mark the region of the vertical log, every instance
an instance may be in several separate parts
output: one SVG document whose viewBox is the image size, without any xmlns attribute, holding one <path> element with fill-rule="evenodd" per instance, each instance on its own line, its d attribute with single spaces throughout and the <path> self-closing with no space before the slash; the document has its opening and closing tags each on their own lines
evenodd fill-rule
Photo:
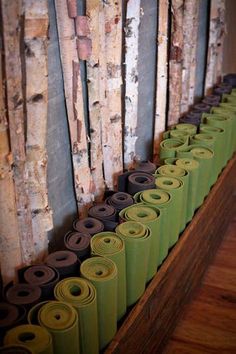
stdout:
<svg viewBox="0 0 236 354">
<path fill-rule="evenodd" d="M 20 242 L 23 264 L 29 264 L 35 257 L 30 206 L 28 194 L 26 162 L 25 147 L 25 131 L 22 88 L 21 55 L 20 45 L 21 33 L 21 26 L 22 4 L 21 0 L 10 1 L 6 0 L 1 1 L 2 8 L 3 24 L 4 44 L 5 56 L 7 59 L 5 62 L 8 114 L 10 133 L 10 141 L 13 159 L 13 175 L 15 186 L 15 192 Z"/>
<path fill-rule="evenodd" d="M 30 0 L 24 0 L 24 9 L 25 27 L 24 32 L 25 54 L 26 92 L 27 130 L 26 159 L 26 163 L 28 174 L 28 178 L 29 196 L 31 207 L 33 234 L 35 249 L 37 255 L 37 259 L 41 259 L 46 255 L 48 248 L 48 242 L 47 233 L 52 227 L 52 216 L 48 205 L 47 182 L 47 161 L 46 146 L 47 124 L 48 86 L 47 51 L 47 37 L 49 21 L 48 20 L 48 13 L 47 0 L 34 1 Z"/>
<path fill-rule="evenodd" d="M 182 88 L 181 109 L 181 113 L 187 112 L 189 108 L 189 104 L 192 100 L 190 100 L 190 88 L 192 84 L 194 88 L 194 82 L 196 67 L 196 51 L 197 29 L 196 25 L 197 15 L 197 10 L 199 6 L 199 0 L 185 0 L 184 5 L 183 28 L 183 52 L 182 59 L 183 57 L 182 76 Z M 191 85 L 190 82 L 190 76 L 191 78 Z M 192 97 L 192 91 L 191 94 Z"/>
<path fill-rule="evenodd" d="M 105 187 L 103 175 L 103 165 L 102 142 L 101 121 L 102 119 L 100 105 L 101 105 L 100 98 L 100 86 L 99 73 L 100 69 L 99 54 L 100 50 L 99 41 L 100 36 L 99 31 L 99 5 L 100 1 L 98 0 L 93 1 L 87 0 L 86 7 L 86 12 L 89 20 L 90 36 L 92 43 L 92 52 L 90 57 L 87 61 L 87 73 L 88 95 L 89 113 L 90 135 L 90 159 L 92 176 L 96 186 L 95 197 L 99 201 L 103 196 Z"/>
<path fill-rule="evenodd" d="M 127 3 L 125 33 L 125 63 L 126 67 L 125 76 L 125 113 L 124 156 L 125 169 L 132 168 L 135 161 L 136 153 L 135 143 L 138 137 L 136 132 L 137 128 L 138 106 L 138 49 L 139 35 L 140 13 L 140 0 L 129 0 Z"/>
<path fill-rule="evenodd" d="M 170 50 L 169 73 L 169 104 L 168 121 L 168 125 L 176 124 L 180 116 L 180 108 L 182 93 L 182 61 L 183 57 L 182 53 L 183 49 L 183 12 L 184 0 L 172 0 L 172 5 L 171 9 L 172 13 L 171 18 L 171 46 Z"/>
<path fill-rule="evenodd" d="M 158 41 L 157 52 L 157 65 L 156 88 L 156 106 L 154 126 L 154 134 L 153 155 L 153 159 L 156 164 L 158 162 L 159 146 L 161 139 L 162 132 L 165 130 L 166 118 L 166 113 L 167 81 L 167 64 L 168 56 L 167 52 L 168 40 L 168 18 L 169 0 L 159 0 L 158 25 L 158 36 L 157 43 Z"/>
<path fill-rule="evenodd" d="M 101 20 L 100 26 L 104 25 L 100 33 L 101 55 L 100 57 L 103 68 L 100 73 L 100 78 L 105 86 L 101 87 L 101 96 L 102 100 L 101 104 L 102 124 L 102 138 L 104 162 L 104 172 L 105 182 L 108 189 L 112 189 L 116 188 L 117 180 L 117 175 L 121 173 L 123 169 L 122 144 L 122 132 L 121 109 L 121 87 L 122 83 L 121 68 L 122 44 L 122 2 L 113 0 L 108 2 L 103 2 L 100 8 Z M 103 107 L 105 103 L 107 107 Z M 105 73 L 105 78 L 102 77 Z M 104 45 L 102 42 L 105 40 Z M 102 52 L 104 48 L 106 50 Z"/>
<path fill-rule="evenodd" d="M 75 25 L 74 20 L 69 18 L 67 10 L 67 3 L 63 0 L 56 0 L 55 3 L 56 8 L 57 24 L 59 39 L 61 60 L 63 71 L 65 96 L 66 100 L 67 113 L 69 125 L 72 150 L 72 157 L 74 172 L 74 178 L 76 195 L 78 208 L 81 215 L 85 214 L 85 206 L 90 204 L 94 199 L 94 186 L 88 160 L 88 152 L 86 131 L 84 119 L 84 112 L 80 71 L 80 67 L 77 53 L 75 33 Z"/>
<path fill-rule="evenodd" d="M 222 63 L 222 48 L 218 48 L 222 46 L 224 30 L 224 23 L 225 1 L 223 0 L 215 0 L 211 2 L 210 17 L 209 36 L 208 49 L 207 64 L 205 84 L 205 95 L 210 94 L 212 90 L 213 85 L 217 82 L 217 75 L 221 75 L 220 74 Z"/>
<path fill-rule="evenodd" d="M 226 0 L 221 0 L 220 4 L 219 5 L 219 12 L 220 24 L 220 28 L 218 33 L 217 48 L 217 58 L 216 77 L 216 83 L 222 82 L 221 81 L 222 77 L 223 65 L 223 50 L 224 40 L 226 32 L 226 25 L 225 23 L 226 19 L 225 8 L 226 4 Z"/>
<path fill-rule="evenodd" d="M 3 84 L 3 76 L 2 50 L 0 53 L 0 236 L 0 262 L 1 274 L 4 282 L 6 283 L 15 277 L 15 269 L 19 267 L 22 263 L 21 256 L 20 242 L 18 229 L 16 205 L 15 200 L 15 195 L 12 166 L 12 156 L 10 151 L 9 138 L 8 123 L 6 117 L 5 97 Z M 0 41 L 2 41 L 1 37 Z"/>
</svg>

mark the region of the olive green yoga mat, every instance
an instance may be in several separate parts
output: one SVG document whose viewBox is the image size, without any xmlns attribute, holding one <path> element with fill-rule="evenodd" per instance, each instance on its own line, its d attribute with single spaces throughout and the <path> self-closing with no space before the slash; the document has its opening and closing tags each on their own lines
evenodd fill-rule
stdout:
<svg viewBox="0 0 236 354">
<path fill-rule="evenodd" d="M 170 139 L 166 139 L 161 142 L 160 145 L 160 160 L 163 161 L 164 159 L 172 157 L 172 158 L 176 156 L 176 152 L 180 147 L 182 148 L 188 145 L 188 141 L 186 140 L 184 143 L 181 139 L 171 138 Z"/>
<path fill-rule="evenodd" d="M 53 353 L 56 354 L 80 354 L 79 345 L 78 315 L 74 308 L 69 304 L 57 301 L 50 301 L 41 307 L 38 313 L 38 318 L 39 324 L 43 327 L 48 330 L 52 337 L 53 341 Z"/>
<path fill-rule="evenodd" d="M 198 134 L 194 135 L 196 136 L 191 137 L 190 142 L 191 145 L 205 145 L 211 149 L 214 153 L 212 164 L 212 170 L 210 176 L 210 182 L 211 186 L 216 182 L 218 175 L 218 166 L 220 162 L 221 158 L 221 153 L 220 148 L 218 151 L 217 146 L 216 139 L 214 136 L 209 133 L 202 133 Z"/>
<path fill-rule="evenodd" d="M 205 133 L 210 134 L 215 137 L 215 149 L 217 156 L 215 163 L 217 174 L 218 176 L 221 171 L 223 167 L 226 160 L 225 156 L 225 131 L 224 129 L 213 126 L 206 124 L 200 124 L 200 133 Z"/>
<path fill-rule="evenodd" d="M 36 352 L 34 352 L 30 349 L 25 346 L 21 345 L 8 345 L 10 346 L 1 347 L 0 350 L 0 354 L 33 354 Z"/>
<path fill-rule="evenodd" d="M 229 111 L 230 116 L 232 117 L 233 129 L 231 133 L 232 133 L 232 154 L 236 149 L 236 105 L 234 104 L 225 103 L 221 103 L 220 106 L 220 108 L 225 109 L 228 113 Z"/>
<path fill-rule="evenodd" d="M 171 212 L 170 211 L 171 223 L 171 229 L 172 233 L 171 234 L 169 247 L 171 247 L 177 242 L 181 228 L 181 224 L 183 212 L 184 212 L 183 207 L 184 189 L 183 182 L 178 178 L 162 176 L 157 175 L 155 181 L 157 188 L 163 190 L 167 191 L 171 195 L 172 199 Z"/>
<path fill-rule="evenodd" d="M 116 264 L 118 272 L 118 283 L 117 312 L 118 310 L 117 316 L 117 320 L 119 320 L 123 317 L 126 312 L 127 305 L 126 304 L 126 265 L 125 248 L 124 241 L 118 236 L 113 232 L 102 232 L 95 235 L 93 237 L 91 240 L 91 249 L 92 255 L 96 255 L 106 257 L 112 260 Z"/>
<path fill-rule="evenodd" d="M 178 151 L 177 156 L 179 158 L 187 158 L 185 157 L 193 158 L 199 162 L 199 171 L 198 184 L 196 202 L 196 208 L 201 206 L 205 198 L 209 192 L 211 185 L 210 176 L 213 170 L 212 165 L 214 153 L 211 149 L 204 146 L 189 145 L 187 148 L 182 151 Z"/>
<path fill-rule="evenodd" d="M 73 306 L 77 310 L 79 317 L 79 332 L 80 352 L 83 354 L 96 354 L 99 352 L 98 335 L 98 324 L 97 303 L 97 299 L 96 290 L 92 283 L 86 279 L 78 277 L 72 277 L 63 280 L 59 282 L 56 286 L 54 290 L 55 298 L 60 301 L 66 302 Z"/>
<path fill-rule="evenodd" d="M 164 176 L 176 177 L 180 179 L 183 183 L 183 192 L 182 209 L 181 218 L 180 233 L 184 230 L 187 223 L 187 219 L 188 199 L 189 179 L 189 172 L 184 169 L 174 165 L 163 165 L 156 170 L 156 174 L 158 174 Z"/>
<path fill-rule="evenodd" d="M 17 344 L 24 345 L 30 349 L 37 354 L 53 354 L 53 350 L 52 337 L 50 333 L 46 329 L 36 325 L 32 325 L 28 324 L 29 325 L 21 325 L 14 328 L 8 331 L 4 339 L 4 345 Z"/>
<path fill-rule="evenodd" d="M 120 218 L 124 221 L 136 221 L 141 222 L 149 227 L 151 231 L 151 242 L 149 259 L 148 266 L 147 281 L 151 280 L 157 271 L 157 267 L 161 264 L 160 251 L 160 244 L 161 234 L 162 224 L 161 226 L 162 218 L 162 214 L 161 210 L 153 206 L 139 204 L 135 204 L 122 210 L 119 214 Z"/>
<path fill-rule="evenodd" d="M 170 138 L 179 139 L 183 141 L 183 143 L 189 142 L 189 136 L 190 136 L 187 131 L 174 129 L 172 130 L 170 130 L 163 133 L 163 139 L 168 139 Z"/>
<path fill-rule="evenodd" d="M 150 190 L 139 192 L 134 195 L 134 199 L 136 203 L 142 203 L 155 206 L 162 210 L 162 227 L 160 235 L 161 236 L 160 245 L 160 257 L 162 262 L 165 259 L 168 253 L 169 246 L 171 238 L 171 208 L 172 198 L 169 192 L 163 191 L 159 189 L 150 189 Z"/>
<path fill-rule="evenodd" d="M 196 125 L 192 124 L 184 123 L 179 123 L 181 124 L 177 124 L 175 127 L 176 130 L 181 131 L 187 132 L 189 135 L 190 136 L 195 135 L 197 133 L 197 129 Z"/>
<path fill-rule="evenodd" d="M 189 158 L 182 158 L 178 159 L 170 160 L 172 159 L 166 159 L 165 162 L 167 164 L 172 164 L 182 168 L 188 171 L 189 173 L 189 184 L 188 193 L 187 222 L 189 222 L 192 218 L 193 217 L 196 206 L 196 200 L 198 183 L 199 169 L 199 162 L 193 159 Z"/>
<path fill-rule="evenodd" d="M 118 225 L 116 229 L 116 233 L 123 239 L 125 244 L 126 260 L 126 267 L 127 289 L 127 305 L 130 306 L 134 304 L 141 296 L 144 293 L 147 276 L 148 268 L 148 262 L 150 250 L 151 242 L 151 231 L 149 227 L 139 222 L 133 221 L 128 221 L 122 223 Z"/>
<path fill-rule="evenodd" d="M 99 341 L 99 348 L 102 350 L 111 340 L 115 334 L 117 329 L 117 268 L 115 263 L 109 259 L 104 257 L 93 257 L 89 258 L 82 263 L 80 268 L 81 276 L 87 279 L 92 282 L 96 289 L 97 293 L 98 315 Z"/>
</svg>

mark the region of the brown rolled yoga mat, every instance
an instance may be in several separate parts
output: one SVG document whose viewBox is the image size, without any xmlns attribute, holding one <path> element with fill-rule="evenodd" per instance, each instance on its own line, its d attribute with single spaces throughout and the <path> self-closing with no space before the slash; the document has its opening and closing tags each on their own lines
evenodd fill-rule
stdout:
<svg viewBox="0 0 236 354">
<path fill-rule="evenodd" d="M 20 306 L 16 306 L 16 305 L 5 302 L 0 302 L 0 345 L 2 345 L 2 342 L 5 334 L 7 330 L 11 328 L 24 322 L 25 320 L 26 311 L 24 307 Z"/>
<path fill-rule="evenodd" d="M 110 196 L 106 199 L 106 203 L 110 205 L 115 208 L 117 212 L 118 212 L 124 208 L 134 204 L 134 202 L 133 198 L 130 194 L 123 192 L 117 192 Z"/>
<path fill-rule="evenodd" d="M 64 244 L 66 249 L 72 252 L 74 252 L 81 261 L 89 257 L 90 253 L 90 244 L 91 236 L 89 233 L 85 233 L 69 231 L 65 236 L 64 239 Z"/>
<path fill-rule="evenodd" d="M 0 349 L 0 354 L 37 354 L 34 352 L 30 349 L 25 346 L 21 345 L 7 345 L 9 346 L 5 346 L 1 348 Z"/>
<path fill-rule="evenodd" d="M 88 210 L 88 214 L 89 216 L 99 220 L 104 224 L 104 227 L 105 231 L 112 231 L 116 228 L 117 224 L 117 214 L 116 209 L 112 206 L 105 203 L 100 203 L 93 206 Z"/>
<path fill-rule="evenodd" d="M 149 173 L 143 172 L 135 172 L 128 176 L 128 183 L 127 190 L 129 194 L 133 195 L 140 191 L 155 188 L 155 179 L 153 175 Z"/>
<path fill-rule="evenodd" d="M 73 228 L 77 231 L 81 233 L 87 233 L 91 235 L 92 236 L 97 233 L 102 232 L 104 229 L 104 225 L 101 221 L 91 217 L 86 217 L 86 218 L 79 220 L 75 220 L 73 224 Z"/>
<path fill-rule="evenodd" d="M 39 286 L 40 287 L 42 292 L 41 297 L 41 299 L 52 299 L 54 296 L 54 288 L 57 283 L 59 280 L 59 275 L 58 271 L 54 268 L 47 265 L 41 264 L 39 265 L 33 265 L 25 268 L 21 270 L 20 279 L 21 282 L 25 282 L 30 284 Z"/>
<path fill-rule="evenodd" d="M 156 169 L 156 165 L 150 161 L 148 160 L 143 160 L 141 161 L 136 161 L 135 166 L 135 170 L 146 172 L 153 174 L 154 173 Z"/>
<path fill-rule="evenodd" d="M 46 257 L 45 262 L 48 265 L 55 268 L 59 272 L 60 278 L 61 279 L 71 276 L 73 276 L 78 275 L 79 271 L 80 262 L 77 256 L 73 252 L 65 250 L 61 251 L 57 251 L 50 254 Z"/>
<path fill-rule="evenodd" d="M 17 305 L 21 305 L 28 309 L 35 305 L 36 303 L 40 301 L 42 293 L 42 291 L 39 286 L 31 284 L 23 283 L 19 283 L 10 287 L 6 292 L 6 300 L 10 303 Z"/>
</svg>

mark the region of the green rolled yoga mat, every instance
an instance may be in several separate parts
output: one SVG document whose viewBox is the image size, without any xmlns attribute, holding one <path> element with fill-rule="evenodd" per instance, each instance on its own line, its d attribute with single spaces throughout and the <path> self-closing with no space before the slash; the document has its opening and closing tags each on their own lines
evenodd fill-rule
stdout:
<svg viewBox="0 0 236 354">
<path fill-rule="evenodd" d="M 171 139 L 166 139 L 161 142 L 160 145 L 160 160 L 162 161 L 167 158 L 173 158 L 176 156 L 176 152 L 180 147 L 182 148 L 188 145 L 188 141 L 184 142 L 180 139 L 169 138 Z"/>
<path fill-rule="evenodd" d="M 168 252 L 171 236 L 171 214 L 170 216 L 171 209 L 172 197 L 168 192 L 157 189 L 152 189 L 148 190 L 139 192 L 134 195 L 134 199 L 136 203 L 141 203 L 158 207 L 162 212 L 162 222 L 161 224 L 162 228 L 160 234 L 161 238 L 160 245 L 160 257 L 162 261 L 165 259 L 168 254 Z"/>
<path fill-rule="evenodd" d="M 167 165 L 174 165 L 177 159 L 178 158 L 168 158 L 164 160 L 164 164 Z"/>
<path fill-rule="evenodd" d="M 149 258 L 148 266 L 147 281 L 151 280 L 157 271 L 157 267 L 161 264 L 162 261 L 160 257 L 160 245 L 162 224 L 162 212 L 157 208 L 153 206 L 139 204 L 135 204 L 124 209 L 119 213 L 120 218 L 124 221 L 136 221 L 141 222 L 149 227 L 151 231 L 151 242 Z"/>
<path fill-rule="evenodd" d="M 176 177 L 180 179 L 183 183 L 182 205 L 181 208 L 182 211 L 180 217 L 181 217 L 180 230 L 181 233 L 184 230 L 187 223 L 187 211 L 189 207 L 188 204 L 188 200 L 189 180 L 189 172 L 184 169 L 174 165 L 164 165 L 160 167 L 156 170 L 157 175 L 158 174 L 164 176 Z"/>
<path fill-rule="evenodd" d="M 224 129 L 216 127 L 206 124 L 200 124 L 200 133 L 208 133 L 215 137 L 215 149 L 217 153 L 216 166 L 217 174 L 219 175 L 224 165 L 225 157 L 225 131 Z"/>
<path fill-rule="evenodd" d="M 102 232 L 94 235 L 90 242 L 91 244 L 91 251 L 92 255 L 96 255 L 106 257 L 112 260 L 116 264 L 118 272 L 118 281 L 117 312 L 118 310 L 117 316 L 117 320 L 119 320 L 123 317 L 126 312 L 127 305 L 126 302 L 126 267 L 125 246 L 124 242 L 116 233 L 107 231 L 108 232 Z"/>
<path fill-rule="evenodd" d="M 222 97 L 222 103 L 228 103 L 234 105 L 236 105 L 236 97 L 235 93 L 231 93 L 233 94 L 223 94 Z"/>
<path fill-rule="evenodd" d="M 188 197 L 188 201 L 187 206 L 188 204 L 187 213 L 187 221 L 189 222 L 192 218 L 193 217 L 196 206 L 197 190 L 198 186 L 199 168 L 199 162 L 193 159 L 189 158 L 181 158 L 176 160 L 175 164 L 180 167 L 183 168 L 189 172 L 189 180 Z"/>
<path fill-rule="evenodd" d="M 226 141 L 227 155 L 227 159 L 228 161 L 231 157 L 235 146 L 234 137 L 235 135 L 234 130 L 235 122 L 234 122 L 236 118 L 233 112 L 220 106 L 221 107 L 212 107 L 211 111 L 214 115 L 214 121 L 211 121 L 210 123 L 215 126 L 225 129 L 227 136 L 228 141 Z"/>
<path fill-rule="evenodd" d="M 236 149 L 236 106 L 235 104 L 225 103 L 221 103 L 220 106 L 220 108 L 222 108 L 229 112 L 230 116 L 232 117 L 233 129 L 231 133 L 232 133 L 232 155 Z"/>
<path fill-rule="evenodd" d="M 171 221 L 171 227 L 172 233 L 171 235 L 169 247 L 172 247 L 177 241 L 180 233 L 181 227 L 181 218 L 183 211 L 182 209 L 183 205 L 183 192 L 184 188 L 183 183 L 179 178 L 162 176 L 161 175 L 157 175 L 155 179 L 155 182 L 158 189 L 164 190 L 168 192 L 171 196 L 172 198 L 171 213 L 170 211 Z"/>
<path fill-rule="evenodd" d="M 79 348 L 79 344 L 78 315 L 76 310 L 69 304 L 58 301 L 49 301 L 48 303 L 43 305 L 40 309 L 38 313 L 38 319 L 40 326 L 45 328 L 51 335 L 53 340 L 53 353 L 56 354 L 79 354 L 80 352 Z"/>
<path fill-rule="evenodd" d="M 56 286 L 54 290 L 55 298 L 60 301 L 66 302 L 73 306 L 77 310 L 79 317 L 79 331 L 80 353 L 85 354 L 97 354 L 99 351 L 98 328 L 97 300 L 96 290 L 93 284 L 89 280 L 78 277 L 72 277 L 61 280 Z"/>
<path fill-rule="evenodd" d="M 9 345 L 13 344 L 20 345 L 24 345 L 30 349 L 37 354 L 53 354 L 53 350 L 52 337 L 50 333 L 46 329 L 36 325 L 32 325 L 28 324 L 29 325 L 21 325 L 11 329 L 7 333 L 4 339 L 4 345 Z"/>
<path fill-rule="evenodd" d="M 221 159 L 220 154 L 221 156 L 221 151 L 217 149 L 217 145 L 215 137 L 209 133 L 202 133 L 198 134 L 194 135 L 196 136 L 191 137 L 190 142 L 191 145 L 205 145 L 211 149 L 214 153 L 214 155 L 212 163 L 212 171 L 210 175 L 210 180 L 211 186 L 215 183 L 218 177 L 218 167 Z"/>
<path fill-rule="evenodd" d="M 179 158 L 187 158 L 185 157 L 193 158 L 199 162 L 199 173 L 197 193 L 196 204 L 196 208 L 200 207 L 202 204 L 205 198 L 209 192 L 211 186 L 210 175 L 212 171 L 212 165 L 214 154 L 214 152 L 209 148 L 208 148 L 204 145 L 189 145 L 187 148 L 182 151 L 178 151 L 177 156 Z"/>
<path fill-rule="evenodd" d="M 33 306 L 29 311 L 27 315 L 27 319 L 29 324 L 37 325 L 39 324 L 38 321 L 38 313 L 41 307 L 47 303 L 48 303 L 48 301 L 44 301 L 42 302 L 41 302 Z"/>
<path fill-rule="evenodd" d="M 189 136 L 188 132 L 184 131 L 185 130 L 180 130 L 172 129 L 174 130 L 170 130 L 163 133 L 163 139 L 175 138 L 173 139 L 179 139 L 183 141 L 183 143 L 189 142 Z"/>
<path fill-rule="evenodd" d="M 125 245 L 126 259 L 126 266 L 127 288 L 127 305 L 130 306 L 134 304 L 141 296 L 144 292 L 146 283 L 148 268 L 148 262 L 150 250 L 151 242 L 151 231 L 149 227 L 139 222 L 133 221 L 127 221 L 118 225 L 115 231 L 124 241 Z"/>
<path fill-rule="evenodd" d="M 111 340 L 115 334 L 117 329 L 117 268 L 115 263 L 109 259 L 104 257 L 93 257 L 89 258 L 82 263 L 80 268 L 81 276 L 87 279 L 92 282 L 96 289 L 97 293 L 98 315 L 99 341 L 99 346 L 100 350 L 104 349 L 105 347 Z"/>
<path fill-rule="evenodd" d="M 197 132 L 197 127 L 193 124 L 184 123 L 180 123 L 175 126 L 175 129 L 178 130 L 187 132 L 189 136 L 195 135 Z"/>
<path fill-rule="evenodd" d="M 36 352 L 34 352 L 30 349 L 25 346 L 21 345 L 8 345 L 10 346 L 1 347 L 0 350 L 0 354 L 33 354 Z"/>
</svg>

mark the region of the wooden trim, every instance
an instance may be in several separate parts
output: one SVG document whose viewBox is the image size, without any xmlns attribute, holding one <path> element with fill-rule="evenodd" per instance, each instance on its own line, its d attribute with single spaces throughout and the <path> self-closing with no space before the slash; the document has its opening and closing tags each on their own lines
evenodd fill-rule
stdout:
<svg viewBox="0 0 236 354">
<path fill-rule="evenodd" d="M 171 5 L 171 39 L 170 57 L 169 64 L 169 101 L 168 122 L 168 126 L 172 125 L 178 122 L 180 115 L 180 109 L 182 94 L 182 71 L 183 49 L 183 14 L 184 0 L 172 0 Z"/>
<path fill-rule="evenodd" d="M 48 241 L 47 232 L 53 228 L 52 214 L 48 205 L 47 178 L 47 153 L 46 148 L 47 126 L 48 104 L 48 71 L 47 64 L 48 28 L 49 24 L 47 0 L 43 0 L 34 2 L 30 0 L 24 0 L 24 29 L 25 61 L 26 87 L 25 95 L 26 103 L 27 127 L 26 160 L 26 165 L 28 176 L 28 182 L 30 206 L 31 210 L 34 245 L 37 260 L 42 260 L 48 252 Z M 40 33 L 38 28 L 40 25 Z"/>
<path fill-rule="evenodd" d="M 162 139 L 162 134 L 165 130 L 166 120 L 167 89 L 167 80 L 168 72 L 167 68 L 168 62 L 168 24 L 169 4 L 169 0 L 159 0 L 158 20 L 157 57 L 157 65 L 156 88 L 156 106 L 154 126 L 153 156 L 153 160 L 156 164 L 158 161 L 159 149 L 160 143 Z"/>
<path fill-rule="evenodd" d="M 145 293 L 133 308 L 114 338 L 105 352 L 106 354 L 123 353 L 129 354 L 140 353 L 140 348 L 145 352 L 161 352 L 165 344 L 172 332 L 182 311 L 183 307 L 199 284 L 224 235 L 224 231 L 231 216 L 232 205 L 234 201 L 233 196 L 236 184 L 236 156 L 233 157 L 224 170 L 211 190 L 203 205 L 199 209 L 196 213 L 192 221 L 183 233 L 175 247 L 171 250 L 170 254 L 146 289 Z"/>
<path fill-rule="evenodd" d="M 136 132 L 138 120 L 138 84 L 139 80 L 138 73 L 138 48 L 139 36 L 140 14 L 140 0 L 127 0 L 126 22 L 124 30 L 125 36 L 125 63 L 126 67 L 125 74 L 125 119 L 124 150 L 124 164 L 126 169 L 132 168 L 134 166 L 136 155 L 136 141 L 138 137 Z"/>
</svg>

